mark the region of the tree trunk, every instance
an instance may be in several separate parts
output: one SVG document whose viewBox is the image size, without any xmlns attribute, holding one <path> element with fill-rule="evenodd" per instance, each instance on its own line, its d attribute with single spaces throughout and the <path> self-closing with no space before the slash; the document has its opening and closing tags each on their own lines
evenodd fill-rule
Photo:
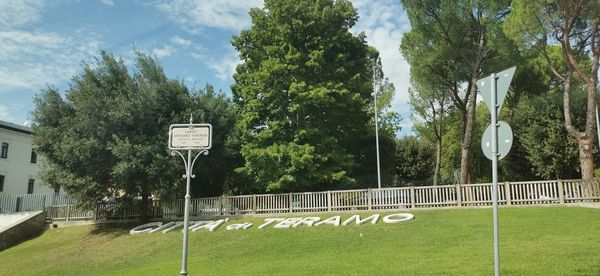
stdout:
<svg viewBox="0 0 600 276">
<path fill-rule="evenodd" d="M 476 102 L 476 98 L 477 92 L 475 83 L 476 81 L 475 75 L 471 80 L 469 87 L 471 91 L 469 95 L 467 107 L 467 113 L 465 125 L 461 150 L 461 155 L 460 184 L 466 184 L 470 183 L 469 177 L 470 171 L 469 163 L 470 159 L 470 149 L 472 141 L 472 135 L 474 127 L 475 116 Z"/>
<path fill-rule="evenodd" d="M 593 137 L 587 137 L 585 138 L 579 139 L 578 143 L 579 153 L 579 158 L 581 171 L 581 175 L 582 179 L 592 179 L 594 175 L 593 145 L 594 141 Z"/>
<path fill-rule="evenodd" d="M 441 144 L 442 142 L 440 138 L 437 143 L 436 152 L 436 161 L 434 174 L 433 185 L 436 186 L 438 185 L 439 180 L 439 176 L 441 161 Z"/>
<path fill-rule="evenodd" d="M 573 125 L 571 116 L 570 103 L 571 71 L 569 71 L 566 78 L 563 79 L 564 84 L 563 97 L 563 103 L 565 122 L 565 127 L 568 133 L 574 137 L 578 144 L 581 175 L 581 179 L 592 179 L 594 175 L 593 145 L 596 137 L 596 123 L 595 119 L 596 103 L 595 95 L 597 90 L 593 87 L 588 87 L 586 122 L 585 131 L 583 132 L 578 131 Z"/>
</svg>

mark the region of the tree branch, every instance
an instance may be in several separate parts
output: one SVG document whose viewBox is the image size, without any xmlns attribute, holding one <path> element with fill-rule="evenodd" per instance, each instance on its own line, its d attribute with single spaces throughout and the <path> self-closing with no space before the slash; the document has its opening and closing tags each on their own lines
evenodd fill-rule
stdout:
<svg viewBox="0 0 600 276">
<path fill-rule="evenodd" d="M 546 60 L 550 68 L 552 73 L 557 77 L 564 82 L 568 81 L 567 80 L 557 69 L 552 62 L 547 52 L 546 47 L 547 47 L 545 38 L 544 38 L 541 46 L 538 46 L 538 52 L 539 50 L 542 54 L 542 55 Z"/>
<path fill-rule="evenodd" d="M 578 63 L 572 49 L 570 39 L 570 33 L 576 19 L 580 15 L 581 7 L 581 2 L 577 2 L 572 13 L 569 13 L 569 9 L 565 6 L 563 14 L 564 25 L 562 29 L 563 37 L 562 41 L 568 64 L 573 68 L 579 77 L 586 85 L 588 87 L 594 86 L 589 76 L 586 74 Z"/>
<path fill-rule="evenodd" d="M 575 129 L 572 123 L 572 120 L 570 108 L 570 89 L 572 77 L 572 73 L 570 69 L 564 82 L 563 99 L 563 103 L 565 123 L 565 127 L 568 133 L 573 136 L 577 141 L 581 133 Z"/>
</svg>

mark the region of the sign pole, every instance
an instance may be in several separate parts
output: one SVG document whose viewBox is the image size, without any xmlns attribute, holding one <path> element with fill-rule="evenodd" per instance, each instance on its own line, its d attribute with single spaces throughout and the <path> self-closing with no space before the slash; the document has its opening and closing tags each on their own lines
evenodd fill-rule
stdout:
<svg viewBox="0 0 600 276">
<path fill-rule="evenodd" d="M 499 276 L 500 272 L 499 267 L 500 267 L 499 252 L 499 235 L 498 202 L 498 178 L 497 174 L 498 152 L 498 129 L 499 125 L 497 121 L 497 113 L 499 112 L 497 103 L 496 74 L 492 73 L 490 77 L 491 81 L 491 105 L 493 109 L 491 112 L 492 136 L 492 176 L 493 188 L 492 192 L 493 208 L 494 240 L 494 266 L 495 276 Z"/>
<path fill-rule="evenodd" d="M 186 173 L 182 176 L 186 179 L 186 190 L 184 212 L 182 262 L 180 275 L 184 276 L 187 275 L 187 263 L 189 224 L 189 217 L 190 201 L 191 197 L 190 192 L 190 188 L 191 178 L 196 178 L 192 171 L 196 161 L 200 155 L 208 155 L 211 146 L 212 134 L 212 126 L 209 124 L 193 124 L 193 119 L 190 115 L 190 124 L 172 124 L 169 128 L 169 139 L 168 146 L 173 156 L 179 155 L 182 159 L 185 166 Z M 179 150 L 187 150 L 187 160 L 184 156 Z M 192 160 L 192 150 L 199 150 L 199 151 Z"/>
<path fill-rule="evenodd" d="M 187 251 L 188 247 L 189 221 L 189 216 L 190 200 L 191 196 L 190 193 L 191 171 L 192 170 L 191 165 L 191 150 L 188 150 L 187 158 L 186 175 L 186 193 L 185 197 L 184 218 L 184 226 L 183 241 L 182 264 L 180 275 L 184 276 L 187 275 Z M 190 121 L 191 124 L 191 118 Z"/>
<path fill-rule="evenodd" d="M 508 123 L 498 120 L 499 113 L 509 88 L 512 79 L 516 70 L 515 65 L 498 73 L 493 73 L 488 77 L 478 80 L 477 85 L 480 93 L 491 114 L 491 122 L 485 131 L 482 137 L 481 144 L 482 150 L 485 156 L 492 161 L 492 190 L 493 212 L 494 253 L 494 276 L 500 276 L 499 237 L 498 198 L 498 161 L 507 155 L 512 145 L 513 137 L 512 131 Z"/>
</svg>

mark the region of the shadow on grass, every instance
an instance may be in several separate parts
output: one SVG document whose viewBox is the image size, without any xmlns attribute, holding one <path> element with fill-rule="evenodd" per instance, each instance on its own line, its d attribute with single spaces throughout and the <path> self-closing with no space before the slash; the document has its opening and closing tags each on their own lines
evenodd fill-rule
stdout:
<svg viewBox="0 0 600 276">
<path fill-rule="evenodd" d="M 101 223 L 95 224 L 89 234 L 96 235 L 107 235 L 112 237 L 116 237 L 124 235 L 129 235 L 129 231 L 136 226 L 140 225 L 140 222 L 114 222 L 109 223 Z"/>
</svg>

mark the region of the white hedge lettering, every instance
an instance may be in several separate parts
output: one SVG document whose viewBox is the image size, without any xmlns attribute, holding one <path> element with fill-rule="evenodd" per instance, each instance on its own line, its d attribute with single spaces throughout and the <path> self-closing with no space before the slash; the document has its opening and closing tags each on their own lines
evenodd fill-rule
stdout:
<svg viewBox="0 0 600 276">
<path fill-rule="evenodd" d="M 332 217 L 327 219 L 319 222 L 314 225 L 317 226 L 325 224 L 330 224 L 335 226 L 339 226 L 340 225 L 341 217 L 339 216 L 334 216 Z"/>
<path fill-rule="evenodd" d="M 276 229 L 282 229 L 295 228 L 303 226 L 313 227 L 329 224 L 327 225 L 339 226 L 341 221 L 341 216 L 337 215 L 323 220 L 319 217 L 289 218 L 265 218 L 265 222 L 257 228 L 262 229 L 271 225 Z M 183 221 L 172 221 L 167 223 L 159 222 L 153 222 L 140 225 L 130 230 L 130 234 L 155 233 L 160 231 L 164 234 L 183 227 Z M 211 221 L 190 221 L 190 225 L 188 229 L 194 232 L 204 229 L 212 232 L 230 220 L 227 218 Z M 368 223 L 376 224 L 380 218 L 380 214 L 374 214 L 364 218 L 359 215 L 352 215 L 341 224 L 344 226 L 354 223 L 360 225 Z M 407 213 L 388 214 L 382 218 L 384 223 L 397 223 L 409 221 L 414 219 L 414 215 Z M 254 223 L 248 222 L 237 223 L 226 226 L 226 230 L 245 230 L 252 227 Z"/>
<path fill-rule="evenodd" d="M 243 230 L 250 228 L 253 224 L 249 222 L 245 222 L 247 223 L 237 224 L 228 225 L 226 228 L 228 230 L 238 230 L 245 229 Z"/>
<path fill-rule="evenodd" d="M 383 221 L 386 223 L 396 223 L 408 221 L 413 219 L 414 217 L 414 215 L 407 213 L 397 213 L 399 214 L 394 214 L 388 215 L 383 218 Z M 394 217 L 402 217 L 398 219 Z"/>
<path fill-rule="evenodd" d="M 362 220 L 360 219 L 360 215 L 354 215 L 345 221 L 344 221 L 342 225 L 346 226 L 348 224 L 352 223 L 353 221 L 356 222 L 357 225 L 360 225 L 365 223 L 370 220 L 371 220 L 371 224 L 376 224 L 379 218 L 379 214 L 374 214 Z"/>
</svg>

